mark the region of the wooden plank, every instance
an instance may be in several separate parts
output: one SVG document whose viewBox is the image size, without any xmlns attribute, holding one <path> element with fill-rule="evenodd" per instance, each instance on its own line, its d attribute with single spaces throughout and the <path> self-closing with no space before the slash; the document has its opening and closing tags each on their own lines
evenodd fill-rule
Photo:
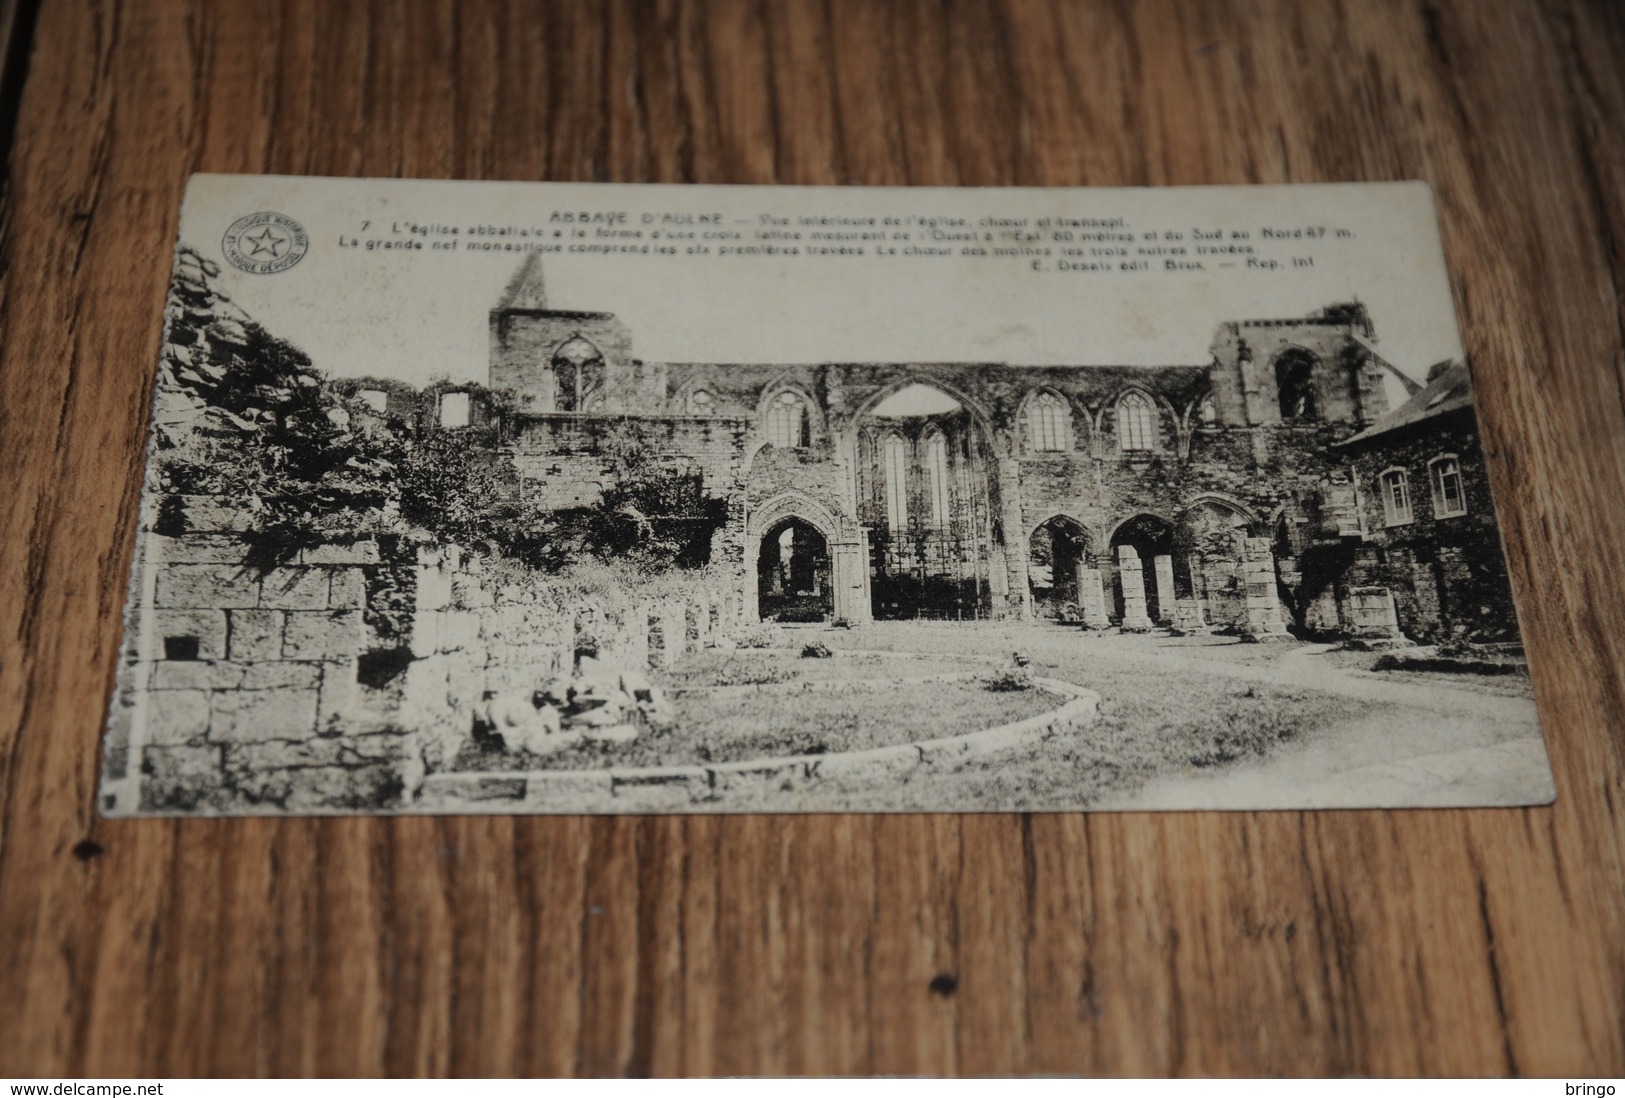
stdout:
<svg viewBox="0 0 1625 1098">
<path fill-rule="evenodd" d="M 1159 0 L 1134 5 L 853 3 L 359 3 L 64 0 L 41 9 L 16 131 L 0 294 L 0 1074 L 53 1076 L 302 1073 L 1520 1073 L 1583 1076 L 1625 1073 L 1625 613 L 1618 580 L 1625 529 L 1625 407 L 1622 17 L 1609 5 Z M 194 170 L 483 178 L 726 182 L 1105 185 L 1425 178 L 1434 184 L 1560 796 L 1551 809 L 1195 815 L 656 819 L 99 821 L 93 811 L 97 740 L 112 675 L 160 311 L 182 184 Z"/>
</svg>

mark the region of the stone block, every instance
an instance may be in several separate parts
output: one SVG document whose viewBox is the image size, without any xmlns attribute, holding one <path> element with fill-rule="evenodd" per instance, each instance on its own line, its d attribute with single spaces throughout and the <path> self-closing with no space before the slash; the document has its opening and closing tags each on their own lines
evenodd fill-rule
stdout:
<svg viewBox="0 0 1625 1098">
<path fill-rule="evenodd" d="M 1197 599 L 1178 599 L 1174 601 L 1172 624 L 1173 632 L 1177 635 L 1203 635 L 1209 632 L 1201 604 Z"/>
<path fill-rule="evenodd" d="M 313 689 L 320 683 L 322 664 L 311 662 L 276 661 L 256 663 L 246 666 L 239 684 L 239 689 L 250 690 L 291 688 L 298 689 Z"/>
<path fill-rule="evenodd" d="M 197 644 L 193 657 L 202 660 L 224 659 L 227 654 L 227 615 L 221 610 L 154 610 L 152 614 L 152 624 L 157 639 L 153 656 L 167 659 L 170 648 L 165 643 L 170 638 L 196 638 Z"/>
<path fill-rule="evenodd" d="M 214 696 L 214 708 L 208 736 L 213 741 L 234 743 L 283 739 L 301 740 L 311 738 L 315 733 L 318 695 L 316 689 L 283 689 L 223 692 Z"/>
<path fill-rule="evenodd" d="M 159 661 L 152 666 L 151 689 L 155 691 L 199 691 L 236 689 L 242 681 L 245 668 L 240 664 L 214 660 L 191 660 L 187 661 Z M 170 699 L 166 698 L 157 703 L 161 706 L 170 705 Z"/>
<path fill-rule="evenodd" d="M 346 544 L 336 543 L 305 550 L 300 554 L 300 563 L 310 565 L 362 565 L 379 563 L 381 559 L 378 543 L 369 539 Z"/>
<path fill-rule="evenodd" d="M 224 751 L 224 765 L 228 774 L 240 779 L 278 769 L 344 765 L 347 747 L 341 739 L 330 738 L 295 741 L 273 741 L 228 745 Z"/>
<path fill-rule="evenodd" d="M 321 674 L 318 697 L 317 724 L 323 734 L 330 734 L 346 725 L 358 703 L 359 691 L 354 663 L 327 664 Z"/>
<path fill-rule="evenodd" d="M 359 567 L 333 568 L 330 573 L 330 586 L 327 606 L 333 609 L 361 609 L 365 607 L 366 597 L 365 573 Z"/>
<path fill-rule="evenodd" d="M 275 568 L 263 578 L 260 606 L 267 608 L 290 610 L 318 610 L 328 608 L 329 578 L 327 569 L 306 567 Z"/>
<path fill-rule="evenodd" d="M 283 612 L 277 610 L 257 609 L 234 609 L 229 612 L 229 637 L 227 654 L 231 659 L 241 661 L 280 660 L 285 621 Z"/>
<path fill-rule="evenodd" d="M 190 534 L 177 537 L 152 536 L 148 543 L 147 550 L 150 560 L 167 564 L 182 563 L 214 563 L 240 565 L 248 551 L 241 538 L 222 534 Z"/>
<path fill-rule="evenodd" d="M 413 656 L 421 659 L 435 655 L 441 651 L 440 640 L 440 626 L 443 610 L 419 610 L 414 612 L 411 620 L 409 643 Z"/>
<path fill-rule="evenodd" d="M 251 527 L 253 519 L 252 515 L 215 497 L 203 496 L 180 496 L 179 516 L 186 532 L 243 532 Z"/>
<path fill-rule="evenodd" d="M 416 570 L 415 583 L 415 608 L 420 611 L 431 611 L 443 609 L 452 603 L 452 578 L 448 571 L 438 566 L 420 567 Z"/>
<path fill-rule="evenodd" d="M 363 647 L 362 613 L 358 610 L 318 611 L 292 611 L 288 612 L 283 642 L 283 655 L 290 659 L 335 660 L 352 659 L 359 654 Z"/>
<path fill-rule="evenodd" d="M 204 689 L 174 689 L 166 691 L 149 706 L 147 713 L 146 730 L 149 742 L 156 745 L 174 746 L 202 739 L 208 730 L 210 721 L 210 694 Z M 191 664 L 195 667 L 208 667 L 203 664 Z"/>
<path fill-rule="evenodd" d="M 257 606 L 260 598 L 260 581 L 254 573 L 241 567 L 209 564 L 172 564 L 162 568 L 157 575 L 155 589 L 155 605 L 160 608 L 221 609 Z"/>
</svg>

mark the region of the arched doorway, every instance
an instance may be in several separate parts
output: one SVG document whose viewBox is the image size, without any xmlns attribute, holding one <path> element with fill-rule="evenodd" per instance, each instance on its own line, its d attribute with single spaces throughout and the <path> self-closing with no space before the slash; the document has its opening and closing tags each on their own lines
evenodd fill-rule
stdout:
<svg viewBox="0 0 1625 1098">
<path fill-rule="evenodd" d="M 1028 572 L 1035 612 L 1039 617 L 1058 618 L 1069 604 L 1075 608 L 1079 601 L 1078 572 L 1079 565 L 1092 566 L 1093 562 L 1086 531 L 1080 523 L 1068 516 L 1055 515 L 1033 530 L 1029 543 Z"/>
<path fill-rule="evenodd" d="M 1175 531 L 1172 524 L 1158 515 L 1140 514 L 1127 519 L 1116 527 L 1110 538 L 1110 566 L 1114 572 L 1112 587 L 1115 613 L 1118 621 L 1126 626 L 1133 624 L 1137 616 L 1131 602 L 1137 597 L 1143 601 L 1144 613 L 1153 623 L 1170 622 L 1173 612 L 1173 598 L 1189 594 L 1190 580 L 1188 567 L 1181 567 L 1175 559 Z M 1123 547 L 1128 548 L 1139 565 L 1139 586 L 1141 594 L 1136 595 L 1132 578 L 1125 582 Z M 1165 558 L 1168 564 L 1158 565 L 1159 558 Z"/>
<path fill-rule="evenodd" d="M 791 517 L 780 521 L 768 529 L 761 539 L 758 555 L 758 613 L 762 619 L 786 622 L 813 622 L 830 620 L 834 607 L 829 548 L 826 538 L 816 527 L 802 519 Z"/>
</svg>

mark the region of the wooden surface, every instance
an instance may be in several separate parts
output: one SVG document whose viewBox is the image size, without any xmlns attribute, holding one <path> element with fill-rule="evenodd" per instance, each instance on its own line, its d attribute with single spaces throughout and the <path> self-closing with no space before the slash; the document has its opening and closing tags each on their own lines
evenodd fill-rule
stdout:
<svg viewBox="0 0 1625 1098">
<path fill-rule="evenodd" d="M 1582 1077 L 1625 1072 L 1625 602 L 1625 416 L 1621 284 L 1625 271 L 1625 27 L 1616 4 L 1544 3 L 888 3 L 408 4 L 52 0 L 1 11 L 31 37 L 10 159 L 0 317 L 0 1075 L 255 1073 L 1532 1073 Z M 1097 816 L 101 821 L 93 811 L 98 739 L 112 677 L 158 327 L 182 186 L 191 170 L 514 179 L 903 184 L 1174 184 L 1425 178 L 1434 185 L 1560 797 L 1552 809 Z"/>
</svg>

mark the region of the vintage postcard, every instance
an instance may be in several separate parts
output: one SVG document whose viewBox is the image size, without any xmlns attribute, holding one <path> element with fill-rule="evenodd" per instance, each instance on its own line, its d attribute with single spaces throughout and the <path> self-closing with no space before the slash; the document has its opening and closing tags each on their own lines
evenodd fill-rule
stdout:
<svg viewBox="0 0 1625 1098">
<path fill-rule="evenodd" d="M 1553 797 L 1429 190 L 1420 184 L 1150 189 L 913 189 L 515 184 L 198 175 L 188 187 L 168 301 L 120 671 L 106 739 L 100 809 L 110 815 L 1073 810 L 1521 805 Z"/>
</svg>

